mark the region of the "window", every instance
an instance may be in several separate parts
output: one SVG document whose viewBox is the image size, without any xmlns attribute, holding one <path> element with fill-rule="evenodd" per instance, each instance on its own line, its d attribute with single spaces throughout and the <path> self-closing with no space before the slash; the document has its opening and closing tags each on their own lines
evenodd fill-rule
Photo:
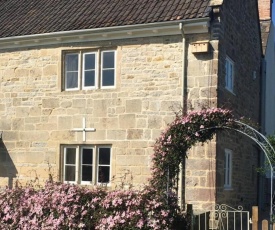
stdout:
<svg viewBox="0 0 275 230">
<path fill-rule="evenodd" d="M 225 71 L 226 69 L 225 80 L 225 85 L 226 89 L 233 93 L 234 79 L 234 63 L 228 56 L 226 59 Z"/>
<path fill-rule="evenodd" d="M 63 160 L 63 181 L 66 182 L 81 184 L 94 184 L 92 185 L 101 184 L 110 184 L 111 162 L 111 147 L 107 146 L 62 146 Z"/>
<path fill-rule="evenodd" d="M 224 167 L 224 188 L 231 188 L 232 186 L 232 151 L 228 149 L 225 149 Z"/>
<path fill-rule="evenodd" d="M 116 52 L 113 50 L 104 50 L 106 51 L 86 52 L 81 51 L 73 52 L 64 52 L 64 78 L 63 80 L 64 90 L 68 91 L 73 90 L 78 90 L 82 89 L 84 90 L 102 88 L 115 88 L 115 64 Z"/>
</svg>

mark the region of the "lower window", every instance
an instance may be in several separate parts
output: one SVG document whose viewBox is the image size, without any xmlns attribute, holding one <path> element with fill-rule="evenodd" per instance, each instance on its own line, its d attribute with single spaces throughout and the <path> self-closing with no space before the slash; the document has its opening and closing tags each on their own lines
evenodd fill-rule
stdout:
<svg viewBox="0 0 275 230">
<path fill-rule="evenodd" d="M 108 185 L 110 183 L 111 165 L 111 146 L 102 146 L 80 145 L 68 145 L 66 146 L 62 146 L 63 165 L 62 180 L 65 182 L 81 184 L 91 184 L 95 185 L 100 184 L 104 184 Z"/>
<path fill-rule="evenodd" d="M 232 187 L 232 150 L 228 149 L 225 149 L 224 162 L 224 188 L 227 189 L 231 189 Z"/>
</svg>

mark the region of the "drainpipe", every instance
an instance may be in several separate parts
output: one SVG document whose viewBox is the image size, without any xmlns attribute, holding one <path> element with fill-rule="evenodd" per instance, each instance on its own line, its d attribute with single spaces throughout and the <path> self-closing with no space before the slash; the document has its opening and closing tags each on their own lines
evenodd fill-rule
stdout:
<svg viewBox="0 0 275 230">
<path fill-rule="evenodd" d="M 185 36 L 183 28 L 183 23 L 180 23 L 179 26 L 182 36 L 182 101 L 183 99 L 182 108 L 182 112 L 183 114 L 186 113 L 187 109 L 187 81 L 186 62 L 186 43 Z M 183 184 L 185 185 L 185 161 L 183 161 L 180 166 L 179 179 L 178 193 L 179 203 L 181 210 L 183 210 L 183 198 L 185 198 L 185 191 L 183 191 Z"/>
<path fill-rule="evenodd" d="M 182 23 L 180 23 L 179 26 L 182 36 L 182 82 L 182 89 L 183 109 L 183 113 L 187 112 L 187 79 L 186 62 L 186 43 L 184 31 L 183 26 L 185 25 Z"/>
</svg>

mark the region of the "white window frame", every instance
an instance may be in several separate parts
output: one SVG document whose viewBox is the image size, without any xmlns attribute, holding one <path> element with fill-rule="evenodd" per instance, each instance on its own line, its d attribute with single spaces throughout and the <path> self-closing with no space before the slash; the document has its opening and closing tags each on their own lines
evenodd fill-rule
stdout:
<svg viewBox="0 0 275 230">
<path fill-rule="evenodd" d="M 101 56 L 100 54 L 101 58 L 101 72 L 100 77 L 101 75 L 101 81 L 100 86 L 102 89 L 106 89 L 115 88 L 116 86 L 116 51 L 114 50 L 103 50 L 105 51 L 101 51 Z M 103 64 L 103 53 L 107 53 L 105 52 L 114 52 L 114 68 L 110 68 L 114 70 L 114 85 L 112 86 L 103 86 L 103 69 L 104 71 Z"/>
<path fill-rule="evenodd" d="M 76 153 L 75 160 L 75 164 L 66 164 L 65 160 L 66 158 L 67 153 L 67 149 L 72 148 L 76 148 L 73 146 L 66 146 L 66 148 L 64 148 L 63 153 L 63 181 L 66 182 L 70 183 L 75 184 L 77 183 L 78 167 L 77 168 L 78 163 L 78 159 L 79 159 L 77 156 L 77 150 Z M 75 167 L 75 180 L 73 181 L 66 181 L 65 178 L 65 173 L 66 167 L 67 165 L 71 166 L 74 165 Z"/>
<path fill-rule="evenodd" d="M 116 50 L 112 49 L 109 50 L 100 50 L 90 51 L 80 50 L 64 51 L 63 56 L 63 72 L 62 76 L 63 84 L 63 90 L 66 91 L 86 90 L 103 89 L 111 89 L 116 87 L 116 62 L 117 55 L 116 54 Z M 67 82 L 66 59 L 66 55 L 71 55 L 74 54 L 78 54 L 78 86 L 74 88 L 67 88 Z M 102 82 L 103 62 L 103 53 L 106 52 L 113 52 L 114 54 L 114 68 L 110 68 L 114 70 L 114 84 L 109 86 L 104 86 Z M 84 76 L 85 68 L 85 58 L 84 58 L 86 54 L 95 54 L 95 85 L 93 86 L 85 86 L 84 84 L 84 80 L 85 74 Z"/>
<path fill-rule="evenodd" d="M 82 58 L 82 74 L 81 78 L 82 82 L 82 89 L 86 90 L 93 89 L 97 89 L 98 83 L 98 64 L 97 66 L 98 60 L 98 52 L 83 52 L 81 56 Z M 93 86 L 86 86 L 84 85 L 85 79 L 84 80 L 85 76 L 85 58 L 83 57 L 88 54 L 95 54 L 95 85 Z"/>
<path fill-rule="evenodd" d="M 70 52 L 72 53 L 67 53 L 64 55 L 64 75 L 63 73 L 64 77 L 63 76 L 64 80 L 64 89 L 67 91 L 75 91 L 80 89 L 80 67 L 81 61 L 80 63 L 81 57 L 80 59 L 81 55 L 77 52 Z M 78 66 L 77 87 L 73 88 L 67 88 L 67 78 L 66 63 L 65 64 L 66 60 L 66 56 L 65 55 L 76 55 L 74 54 L 78 55 Z"/>
<path fill-rule="evenodd" d="M 232 93 L 234 93 L 234 77 L 235 73 L 234 64 L 233 60 L 231 59 L 227 56 L 225 62 L 225 88 Z"/>
<path fill-rule="evenodd" d="M 66 183 L 76 184 L 89 185 L 104 185 L 109 186 L 111 185 L 112 159 L 112 147 L 109 145 L 64 145 L 61 147 L 62 163 L 62 181 Z M 83 163 L 82 158 L 82 150 L 85 149 L 93 149 L 92 179 L 92 181 L 82 181 L 82 167 Z M 75 181 L 66 181 L 65 179 L 66 169 L 65 165 L 66 166 L 65 162 L 67 151 L 65 151 L 69 148 L 73 148 L 76 149 L 75 170 Z M 109 148 L 110 150 L 110 164 L 108 165 L 99 165 L 99 149 L 102 148 Z M 99 181 L 98 176 L 98 172 L 99 166 L 108 166 L 109 168 L 109 182 L 107 183 L 103 183 L 97 181 Z"/>
<path fill-rule="evenodd" d="M 225 149 L 224 162 L 224 188 L 227 189 L 232 189 L 232 158 L 233 154 L 232 150 L 228 149 Z"/>
</svg>

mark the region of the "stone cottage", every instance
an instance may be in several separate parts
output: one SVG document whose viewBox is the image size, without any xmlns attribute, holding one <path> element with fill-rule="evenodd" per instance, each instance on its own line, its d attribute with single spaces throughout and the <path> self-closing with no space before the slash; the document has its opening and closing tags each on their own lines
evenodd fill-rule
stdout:
<svg viewBox="0 0 275 230">
<path fill-rule="evenodd" d="M 55 180 L 93 186 L 102 185 L 114 188 L 123 181 L 124 185 L 131 184 L 138 187 L 147 182 L 150 175 L 150 158 L 155 140 L 180 110 L 187 111 L 195 109 L 218 107 L 233 109 L 234 115 L 250 117 L 255 123 L 260 121 L 260 96 L 261 42 L 257 4 L 257 0 L 149 0 L 116 1 L 88 0 L 77 1 L 71 0 L 46 0 L 32 1 L 0 0 L 0 128 L 2 136 L 0 158 L 0 186 L 12 185 L 16 179 L 23 183 L 37 178 L 42 182 L 48 178 L 49 171 Z M 233 205 L 239 204 L 249 206 L 257 202 L 257 178 L 254 168 L 258 166 L 259 150 L 244 137 L 228 132 L 220 132 L 210 144 L 196 146 L 190 152 L 183 168 L 180 197 L 181 204 L 192 203 L 197 208 L 203 208 L 211 204 L 224 202 Z"/>
</svg>

